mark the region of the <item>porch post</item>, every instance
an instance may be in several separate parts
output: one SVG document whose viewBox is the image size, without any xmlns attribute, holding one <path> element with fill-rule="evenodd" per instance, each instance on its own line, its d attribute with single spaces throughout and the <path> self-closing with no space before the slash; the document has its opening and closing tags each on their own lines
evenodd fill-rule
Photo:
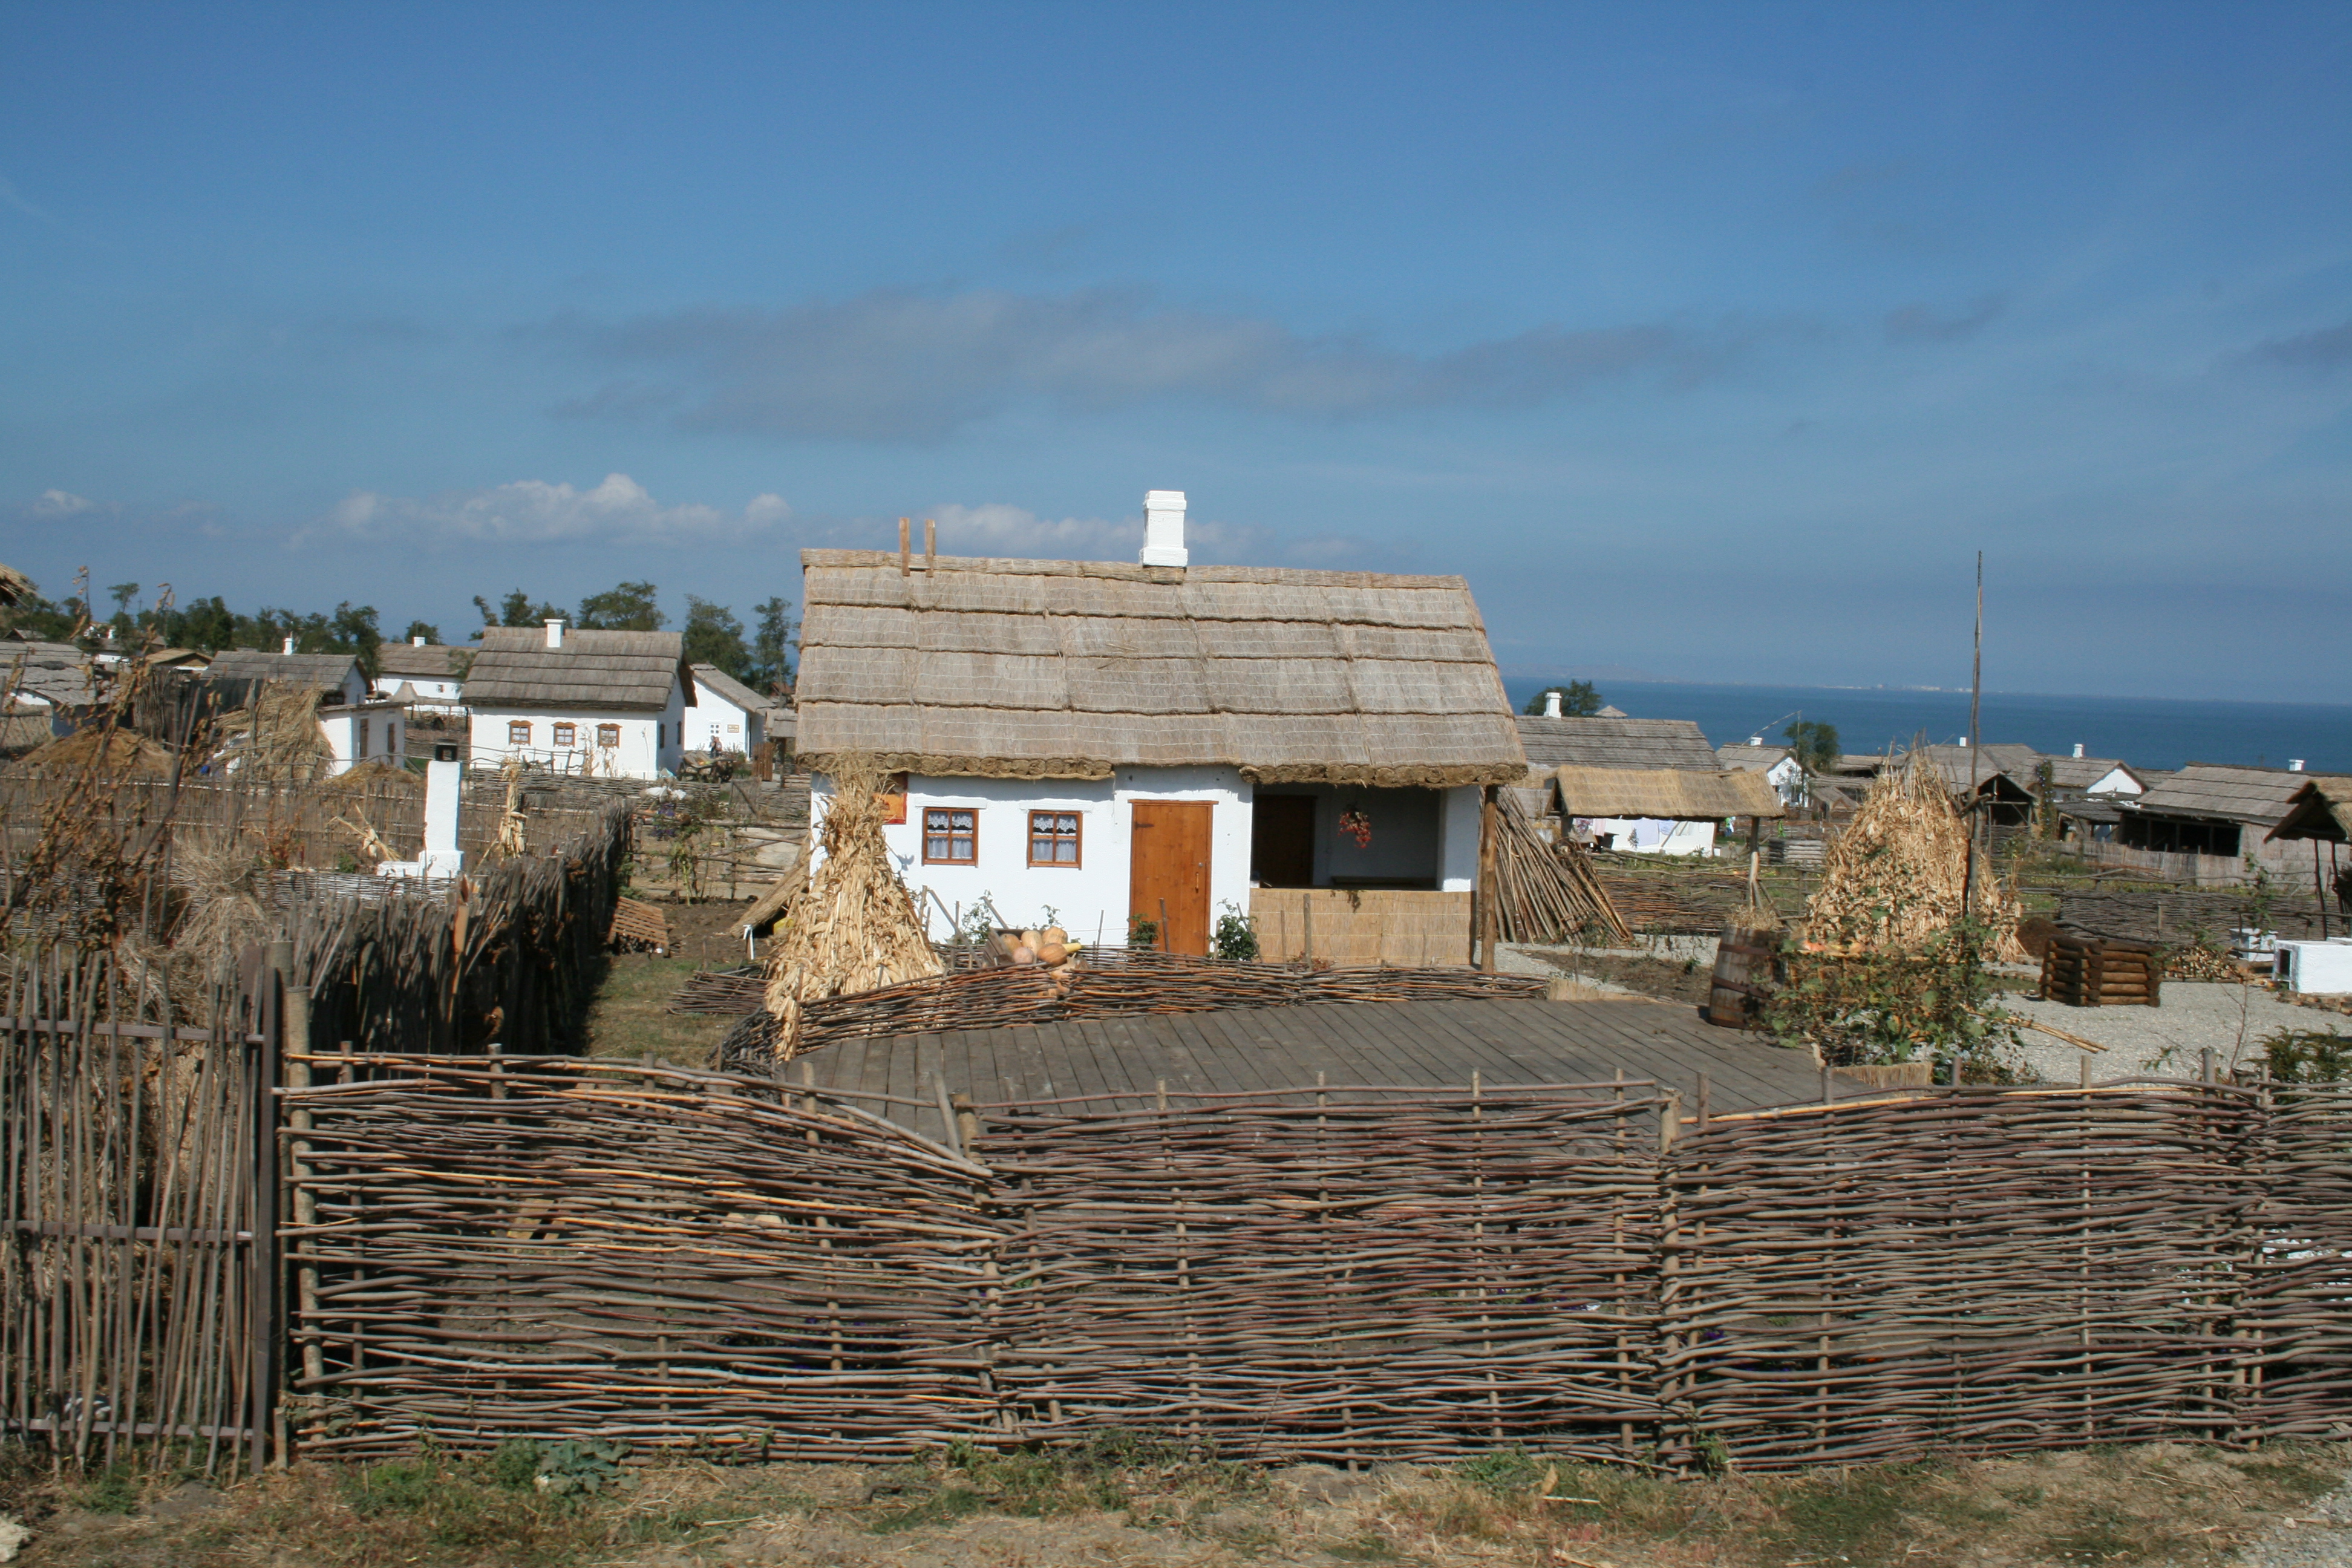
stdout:
<svg viewBox="0 0 2352 1568">
<path fill-rule="evenodd" d="M 1481 971 L 1493 973 L 1496 969 L 1496 946 L 1498 921 L 1496 904 L 1496 862 L 1498 810 L 1496 786 L 1490 784 L 1482 787 L 1481 830 L 1474 932 Z"/>
</svg>

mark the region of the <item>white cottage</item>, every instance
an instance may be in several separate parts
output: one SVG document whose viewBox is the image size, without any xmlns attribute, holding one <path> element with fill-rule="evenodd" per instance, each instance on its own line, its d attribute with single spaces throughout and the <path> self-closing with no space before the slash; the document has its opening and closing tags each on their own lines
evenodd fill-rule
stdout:
<svg viewBox="0 0 2352 1568">
<path fill-rule="evenodd" d="M 1340 911 L 1382 899 L 1420 899 L 1451 925 L 1456 959 L 1466 951 L 1470 894 L 1480 859 L 1482 790 L 1518 781 L 1527 765 L 1475 603 L 1462 578 L 1188 565 L 1181 492 L 1151 492 L 1141 563 L 972 559 L 835 551 L 803 552 L 805 616 L 797 695 L 798 742 L 821 813 L 832 758 L 863 752 L 903 778 L 903 807 L 887 837 L 938 937 L 984 900 L 1011 922 L 1055 921 L 1086 942 L 1122 942 L 1135 920 L 1151 921 L 1171 951 L 1204 953 L 1217 917 L 1300 896 L 1271 889 L 1335 889 Z"/>
<path fill-rule="evenodd" d="M 464 650 L 449 646 L 432 644 L 420 635 L 404 643 L 386 643 L 378 649 L 375 686 L 379 695 L 389 698 L 397 694 L 414 703 L 453 708 L 462 705 L 464 698 Z"/>
<path fill-rule="evenodd" d="M 684 714 L 697 691 L 678 633 L 570 629 L 558 618 L 539 628 L 487 627 L 465 684 L 474 766 L 498 767 L 513 756 L 530 767 L 579 775 L 647 778 L 674 775 L 683 756 Z"/>
<path fill-rule="evenodd" d="M 273 685 L 318 694 L 317 723 L 333 759 L 331 773 L 338 775 L 362 761 L 381 760 L 396 766 L 404 763 L 404 708 L 400 702 L 374 698 L 354 655 L 295 653 L 290 637 L 281 652 L 239 649 L 223 650 L 213 657 L 203 676 L 207 689 L 228 707 L 247 705 L 261 686 Z"/>
<path fill-rule="evenodd" d="M 693 664 L 694 699 L 685 710 L 686 746 L 690 751 L 752 753 L 768 739 L 771 718 L 779 704 L 709 663 Z"/>
</svg>

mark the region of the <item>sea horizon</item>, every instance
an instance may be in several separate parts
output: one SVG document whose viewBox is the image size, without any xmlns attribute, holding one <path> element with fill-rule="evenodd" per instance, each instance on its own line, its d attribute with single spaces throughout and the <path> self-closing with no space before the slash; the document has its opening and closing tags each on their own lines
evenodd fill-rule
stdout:
<svg viewBox="0 0 2352 1568">
<path fill-rule="evenodd" d="M 2284 769 L 2299 759 L 2307 772 L 2352 773 L 2352 705 L 2030 692 L 1988 689 L 1982 693 L 1980 728 L 1986 743 L 2022 743 L 2046 753 L 2065 755 L 2079 742 L 2087 756 L 2115 758 L 2142 768 L 2173 770 L 2191 762 Z M 1768 745 L 1783 741 L 1786 723 L 1800 717 L 1833 725 L 1846 753 L 1879 752 L 1922 736 L 1931 742 L 1952 742 L 1967 735 L 1970 693 L 1967 689 L 1879 686 L 1819 686 L 1622 679 L 1592 680 L 1605 700 L 1633 717 L 1695 720 L 1714 746 L 1737 743 L 1760 733 Z M 1506 675 L 1504 684 L 1515 710 L 1561 678 Z"/>
</svg>

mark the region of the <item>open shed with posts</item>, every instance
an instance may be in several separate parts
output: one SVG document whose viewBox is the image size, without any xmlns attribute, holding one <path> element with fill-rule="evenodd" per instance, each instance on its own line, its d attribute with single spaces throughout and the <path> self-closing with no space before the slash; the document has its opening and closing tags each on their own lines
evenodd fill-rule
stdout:
<svg viewBox="0 0 2352 1568">
<path fill-rule="evenodd" d="M 1764 821 L 1784 818 L 1788 808 L 1763 772 L 1737 769 L 1637 769 L 1562 766 L 1554 769 L 1549 781 L 1553 808 L 1580 836 L 1589 836 L 1595 848 L 1675 855 L 1715 854 L 1717 831 L 1724 822 L 1747 818 L 1752 841 Z"/>
</svg>

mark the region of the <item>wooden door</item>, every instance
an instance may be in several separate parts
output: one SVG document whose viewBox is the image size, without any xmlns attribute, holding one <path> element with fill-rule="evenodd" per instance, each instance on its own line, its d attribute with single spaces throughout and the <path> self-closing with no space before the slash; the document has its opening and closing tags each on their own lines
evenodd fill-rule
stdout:
<svg viewBox="0 0 2352 1568">
<path fill-rule="evenodd" d="M 1210 924 L 1210 863 L 1213 806 L 1212 803 L 1141 800 L 1132 802 L 1130 914 L 1160 923 L 1163 920 L 1161 945 L 1169 952 L 1202 955 L 1208 953 Z"/>
<path fill-rule="evenodd" d="M 1312 886 L 1316 805 L 1314 796 L 1258 794 L 1253 805 L 1251 880 L 1266 888 L 1307 888 Z"/>
</svg>

